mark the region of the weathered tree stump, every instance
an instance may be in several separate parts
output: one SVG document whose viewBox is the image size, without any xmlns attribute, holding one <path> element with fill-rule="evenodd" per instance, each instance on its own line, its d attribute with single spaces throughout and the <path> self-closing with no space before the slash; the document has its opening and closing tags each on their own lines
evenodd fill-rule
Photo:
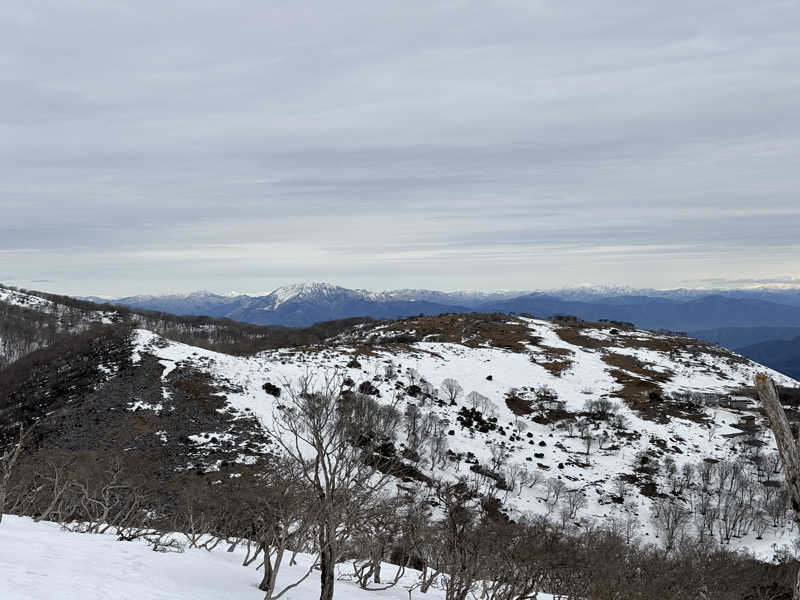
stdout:
<svg viewBox="0 0 800 600">
<path fill-rule="evenodd" d="M 795 518 L 800 528 L 800 450 L 793 434 L 791 427 L 781 404 L 777 388 L 774 382 L 765 373 L 760 373 L 755 376 L 755 384 L 758 396 L 768 416 L 770 427 L 774 435 L 784 470 L 787 486 L 790 492 L 793 506 L 795 510 Z M 800 600 L 800 572 L 799 570 L 793 593 L 793 600 Z"/>
</svg>

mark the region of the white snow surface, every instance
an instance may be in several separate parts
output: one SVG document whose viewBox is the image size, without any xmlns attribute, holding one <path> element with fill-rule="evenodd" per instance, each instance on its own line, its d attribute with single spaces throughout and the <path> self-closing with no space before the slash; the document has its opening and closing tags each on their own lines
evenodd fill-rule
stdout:
<svg viewBox="0 0 800 600">
<path fill-rule="evenodd" d="M 120 542 L 112 535 L 75 533 L 63 530 L 58 524 L 47 522 L 34 523 L 31 519 L 5 515 L 0 527 L 0 598 L 8 600 L 260 600 L 265 595 L 256 588 L 261 578 L 255 563 L 248 567 L 243 567 L 244 549 L 228 553 L 223 543 L 211 552 L 188 547 L 183 553 L 162 553 L 153 551 L 142 541 Z M 435 587 L 426 594 L 407 590 L 418 579 L 419 573 L 409 569 L 396 587 L 383 591 L 364 591 L 347 578 L 353 572 L 346 563 L 338 566 L 335 596 L 337 600 L 440 600 L 445 596 Z M 312 600 L 319 596 L 319 575 L 313 572 L 303 583 L 283 596 L 286 600 Z M 278 581 L 279 588 L 298 579 L 307 571 L 311 557 L 299 554 L 297 566 L 282 565 Z M 553 600 L 549 594 L 539 594 L 540 600 Z M 393 567 L 386 564 L 384 573 L 394 573 Z"/>
</svg>

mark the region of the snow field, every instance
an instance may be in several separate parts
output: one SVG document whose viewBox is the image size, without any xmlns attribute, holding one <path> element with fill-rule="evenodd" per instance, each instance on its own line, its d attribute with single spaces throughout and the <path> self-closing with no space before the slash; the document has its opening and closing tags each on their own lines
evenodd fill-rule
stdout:
<svg viewBox="0 0 800 600">
<path fill-rule="evenodd" d="M 155 552 L 142 541 L 120 542 L 113 535 L 73 533 L 62 529 L 58 524 L 47 522 L 34 523 L 31 519 L 5 515 L 0 526 L 0 599 L 10 600 L 260 600 L 265 594 L 257 589 L 262 574 L 256 568 L 258 561 L 247 567 L 241 566 L 245 555 L 243 548 L 228 553 L 222 543 L 211 552 L 190 547 L 182 553 Z M 347 564 L 338 565 L 335 600 L 441 600 L 444 596 L 441 590 L 433 588 L 426 594 L 408 590 L 418 579 L 419 573 L 409 569 L 396 587 L 383 591 L 365 591 L 349 580 L 353 573 Z M 282 596 L 287 600 L 313 600 L 319 596 L 319 576 L 313 572 L 304 582 Z M 280 588 L 302 577 L 308 569 L 311 556 L 299 554 L 297 566 L 290 566 L 287 559 L 280 571 L 278 582 Z M 394 573 L 393 565 L 385 565 L 384 571 L 387 576 Z M 539 600 L 553 600 L 549 594 L 539 594 Z"/>
</svg>

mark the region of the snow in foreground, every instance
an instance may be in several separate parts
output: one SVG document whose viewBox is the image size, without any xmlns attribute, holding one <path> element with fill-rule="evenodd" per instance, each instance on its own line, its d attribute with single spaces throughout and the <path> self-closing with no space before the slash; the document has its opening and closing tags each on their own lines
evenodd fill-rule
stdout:
<svg viewBox="0 0 800 600">
<path fill-rule="evenodd" d="M 0 597 L 4 600 L 170 600 L 257 600 L 265 595 L 256 588 L 260 578 L 255 566 L 242 567 L 243 552 L 228 553 L 220 546 L 212 552 L 198 549 L 188 549 L 183 553 L 158 553 L 142 542 L 120 542 L 113 536 L 74 533 L 62 530 L 59 525 L 46 522 L 34 523 L 29 519 L 5 515 L 0 526 Z M 417 573 L 411 570 L 396 588 L 380 592 L 364 591 L 346 580 L 347 568 L 343 564 L 334 597 L 343 600 L 404 600 L 409 598 L 407 587 L 416 581 Z M 316 573 L 282 597 L 291 600 L 312 600 L 320 594 Z M 279 581 L 287 582 L 306 571 L 308 557 L 300 557 L 296 567 L 284 566 Z M 432 589 L 426 594 L 412 592 L 411 599 L 440 600 L 444 595 L 438 590 Z M 539 594 L 539 600 L 552 600 L 551 595 Z"/>
</svg>

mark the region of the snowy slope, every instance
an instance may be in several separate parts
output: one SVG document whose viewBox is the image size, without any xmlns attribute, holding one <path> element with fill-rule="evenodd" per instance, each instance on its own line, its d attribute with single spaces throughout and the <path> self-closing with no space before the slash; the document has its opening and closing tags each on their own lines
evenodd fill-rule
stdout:
<svg viewBox="0 0 800 600">
<path fill-rule="evenodd" d="M 114 312 L 89 311 L 60 304 L 45 298 L 0 286 L 0 366 L 18 359 L 27 353 L 52 343 L 55 335 L 65 333 L 81 333 L 93 324 L 108 324 L 114 322 L 117 316 Z"/>
<path fill-rule="evenodd" d="M 117 314 L 112 311 L 85 311 L 71 308 L 41 297 L 16 290 L 0 286 L 0 302 L 14 306 L 35 310 L 39 312 L 51 314 L 59 316 L 62 320 L 70 314 L 80 312 L 86 322 L 110 323 Z"/>
<path fill-rule="evenodd" d="M 255 563 L 243 568 L 244 551 L 226 552 L 222 544 L 212 552 L 189 547 L 182 553 L 155 553 L 144 542 L 121 542 L 111 535 L 80 534 L 62 530 L 59 525 L 47 522 L 34 523 L 29 519 L 5 515 L 0 526 L 0 598 L 8 600 L 258 600 L 265 595 L 256 588 L 261 578 Z M 395 588 L 380 592 L 364 591 L 348 581 L 348 565 L 340 565 L 336 591 L 336 600 L 439 600 L 444 597 L 440 590 L 432 589 L 426 594 L 407 591 L 419 575 L 411 569 Z M 284 596 L 285 600 L 306 600 L 319 597 L 318 576 L 313 575 Z M 279 586 L 293 582 L 305 573 L 310 557 L 300 555 L 296 566 L 283 566 L 278 581 Z M 539 594 L 540 600 L 552 600 L 548 594 Z"/>
<path fill-rule="evenodd" d="M 8 288 L 0 287 L 0 301 L 11 305 L 43 311 L 51 311 L 55 305 L 48 300 L 35 296 L 27 294 Z"/>
<path fill-rule="evenodd" d="M 652 500 L 633 491 L 626 506 L 608 500 L 616 477 L 632 471 L 636 454 L 648 450 L 671 456 L 678 465 L 737 456 L 737 439 L 724 436 L 742 433 L 735 425 L 741 413 L 721 408 L 700 409 L 703 417 L 674 415 L 668 420 L 651 418 L 625 403 L 623 387 L 611 372 L 615 369 L 604 360 L 609 354 L 632 357 L 650 373 L 661 374 L 660 388 L 665 395 L 675 392 L 727 393 L 749 385 L 756 371 L 766 371 L 781 385 L 796 387 L 798 382 L 713 346 L 694 346 L 691 340 L 669 351 L 653 349 L 668 339 L 646 331 L 611 332 L 611 326 L 598 326 L 581 329 L 582 339 L 617 345 L 595 349 L 562 340 L 560 325 L 547 321 L 520 318 L 510 321 L 514 326 L 527 328 L 535 343 L 528 343 L 518 351 L 481 344 L 423 341 L 411 343 L 363 346 L 364 338 L 389 335 L 383 325 L 340 340 L 337 345 L 294 350 L 269 351 L 253 357 L 233 357 L 163 340 L 144 330 L 137 331 L 137 354 L 150 353 L 171 364 L 193 365 L 211 374 L 225 388 L 229 408 L 270 422 L 276 401 L 261 388 L 266 381 L 279 386 L 294 383 L 310 373 L 319 377 L 338 371 L 356 382 L 369 381 L 380 391 L 379 402 L 396 402 L 402 413 L 411 404 L 423 405 L 422 410 L 436 415 L 449 433 L 447 439 L 450 450 L 488 465 L 493 448 L 503 447 L 508 454 L 508 464 L 539 473 L 539 483 L 507 494 L 506 502 L 517 512 L 547 513 L 545 481 L 553 476 L 565 480 L 570 489 L 584 489 L 589 503 L 580 517 L 594 519 L 622 516 L 623 511 L 637 511 L 646 535 L 655 534 L 648 526 Z M 545 386 L 555 391 L 565 410 L 580 415 L 587 399 L 607 398 L 619 404 L 619 412 L 628 422 L 624 438 L 605 424 L 592 434 L 599 437 L 607 430 L 610 442 L 601 450 L 596 444 L 587 455 L 583 439 L 557 427 L 558 423 L 535 423 L 532 415 L 515 416 L 504 399 L 512 388 L 520 396 L 533 398 L 532 391 Z M 484 433 L 459 425 L 457 417 L 465 395 L 474 390 L 489 399 L 494 406 L 498 428 Z M 445 378 L 455 378 L 464 389 L 456 407 L 434 402 L 426 404 L 402 392 L 402 387 L 425 380 L 435 390 Z M 417 465 L 435 476 L 453 480 L 468 473 L 469 464 L 453 461 L 445 466 Z M 788 532 L 775 530 L 765 540 L 737 539 L 736 545 L 750 548 L 771 557 L 771 544 L 781 541 Z M 569 360 L 566 369 L 551 369 L 552 354 Z M 765 428 L 758 435 L 766 445 L 775 445 Z"/>
</svg>

